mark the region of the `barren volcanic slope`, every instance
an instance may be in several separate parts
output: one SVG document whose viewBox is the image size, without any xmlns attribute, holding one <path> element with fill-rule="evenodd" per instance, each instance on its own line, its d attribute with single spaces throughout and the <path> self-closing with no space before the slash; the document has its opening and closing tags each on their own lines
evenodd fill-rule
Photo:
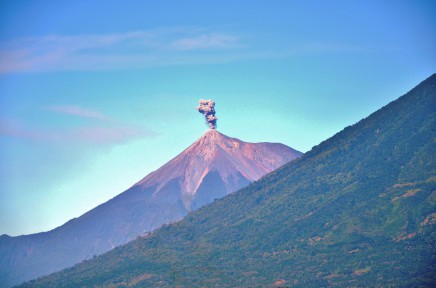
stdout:
<svg viewBox="0 0 436 288">
<path fill-rule="evenodd" d="M 351 127 L 347 128 L 314 148 L 310 152 L 243 189 L 196 211 L 177 223 L 165 226 L 148 235 L 91 260 L 47 277 L 27 283 L 21 287 L 324 287 L 434 287 L 436 282 L 436 162 L 436 75 L 433 75 L 410 92 Z"/>
<path fill-rule="evenodd" d="M 179 155 L 158 170 L 150 174 L 123 193 L 83 215 L 49 232 L 17 237 L 11 237 L 4 235 L 0 237 L 0 279 L 1 287 L 6 287 L 63 269 L 81 261 L 102 253 L 131 240 L 166 223 L 179 220 L 189 212 L 239 189 L 302 154 L 282 144 L 268 143 L 247 143 L 224 135 L 211 128 L 193 144 Z"/>
<path fill-rule="evenodd" d="M 221 197 L 233 192 L 290 161 L 302 155 L 301 153 L 281 144 L 263 143 L 247 143 L 224 135 L 213 129 L 209 129 L 203 136 L 182 153 L 155 172 L 150 174 L 135 185 L 143 189 L 153 189 L 155 197 L 163 199 L 178 200 L 177 207 L 181 209 L 183 215 L 188 211 L 194 210 Z M 174 185 L 178 189 L 171 189 Z"/>
</svg>

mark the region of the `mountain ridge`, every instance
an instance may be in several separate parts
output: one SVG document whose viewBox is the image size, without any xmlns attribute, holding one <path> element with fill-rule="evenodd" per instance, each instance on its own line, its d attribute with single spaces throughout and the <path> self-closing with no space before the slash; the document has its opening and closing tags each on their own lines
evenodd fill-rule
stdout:
<svg viewBox="0 0 436 288">
<path fill-rule="evenodd" d="M 181 221 L 158 229 L 148 236 L 138 239 L 96 258 L 47 277 L 27 283 L 20 287 L 70 287 L 87 285 L 95 287 L 205 287 L 275 287 L 282 286 L 305 287 L 347 287 L 361 286 L 384 287 L 400 286 L 415 287 L 432 287 L 436 281 L 436 250 L 434 245 L 436 217 L 436 165 L 434 157 L 436 150 L 436 73 L 410 91 L 410 92 L 316 146 L 309 152 L 237 192 L 220 199 L 191 213 Z"/>
<path fill-rule="evenodd" d="M 0 274 L 1 288 L 63 269 L 105 252 L 149 232 L 163 224 L 180 220 L 189 212 L 237 190 L 285 163 L 301 155 L 298 151 L 279 143 L 249 143 L 226 136 L 215 130 L 210 129 L 190 146 L 163 166 L 142 179 L 127 190 L 79 217 L 72 219 L 63 225 L 47 232 L 15 237 L 0 237 Z"/>
</svg>

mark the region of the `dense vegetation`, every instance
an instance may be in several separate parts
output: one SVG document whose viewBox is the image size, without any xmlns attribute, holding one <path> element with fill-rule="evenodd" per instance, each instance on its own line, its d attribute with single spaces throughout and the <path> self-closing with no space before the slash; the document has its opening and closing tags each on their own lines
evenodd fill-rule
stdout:
<svg viewBox="0 0 436 288">
<path fill-rule="evenodd" d="M 242 190 L 217 201 L 189 215 L 180 222 L 165 226 L 149 235 L 117 248 L 101 256 L 55 274 L 26 283 L 22 287 L 284 287 L 347 287 L 360 286 L 383 287 L 427 287 L 436 285 L 436 229 L 436 168 L 435 164 L 436 76 L 435 74 L 407 94 L 354 125 L 347 128 L 314 148 L 303 157 L 288 164 Z"/>
</svg>

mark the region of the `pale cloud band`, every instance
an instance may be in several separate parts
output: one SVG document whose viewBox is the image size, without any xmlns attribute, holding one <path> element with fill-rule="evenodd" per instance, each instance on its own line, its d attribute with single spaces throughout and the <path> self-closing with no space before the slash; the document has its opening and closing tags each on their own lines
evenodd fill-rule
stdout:
<svg viewBox="0 0 436 288">
<path fill-rule="evenodd" d="M 18 138 L 34 141 L 83 144 L 90 145 L 108 145 L 121 144 L 132 140 L 144 138 L 156 137 L 158 133 L 152 130 L 140 126 L 117 121 L 101 112 L 78 106 L 71 105 L 69 106 L 45 106 L 43 110 L 55 112 L 99 121 L 73 128 L 51 129 L 46 129 L 30 126 L 25 124 L 20 121 L 0 121 L 0 136 Z"/>
<path fill-rule="evenodd" d="M 217 55 L 224 51 L 243 47 L 239 36 L 217 31 L 207 31 L 203 29 L 173 28 L 108 34 L 64 35 L 53 35 L 22 38 L 0 43 L 0 73 L 51 71 L 68 70 L 97 70 L 143 68 L 160 65 L 176 65 L 185 64 L 190 62 L 207 61 L 206 57 L 201 59 L 201 52 L 206 50 Z M 193 51 L 197 53 L 189 53 Z"/>
<path fill-rule="evenodd" d="M 105 121 L 110 120 L 110 117 L 99 111 L 88 109 L 78 106 L 71 105 L 67 105 L 65 106 L 47 106 L 46 108 L 47 110 L 56 112 L 69 115 L 77 116 L 83 118 L 97 119 L 100 120 Z"/>
<path fill-rule="evenodd" d="M 100 145 L 105 145 L 103 146 L 125 143 L 137 139 L 154 137 L 158 135 L 156 132 L 140 127 L 129 125 L 120 125 L 108 127 L 101 126 L 87 127 L 83 127 L 71 129 L 53 130 L 46 130 L 35 128 L 23 127 L 23 125 L 11 125 L 10 123 L 0 122 L 0 136 L 12 137 L 36 141 L 53 142 L 73 144 Z"/>
<path fill-rule="evenodd" d="M 6 42 L 0 42 L 0 74 L 53 71 L 92 71 L 141 69 L 162 66 L 189 65 L 224 63 L 252 59 L 281 58 L 296 56 L 331 53 L 364 52 L 364 48 L 342 43 L 293 43 L 292 38 L 284 37 L 280 48 L 271 50 L 268 43 L 268 36 L 264 35 L 265 39 L 258 39 L 259 36 L 239 35 L 216 30 L 180 27 L 178 28 L 167 28 L 106 34 L 56 35 L 20 38 Z"/>
</svg>

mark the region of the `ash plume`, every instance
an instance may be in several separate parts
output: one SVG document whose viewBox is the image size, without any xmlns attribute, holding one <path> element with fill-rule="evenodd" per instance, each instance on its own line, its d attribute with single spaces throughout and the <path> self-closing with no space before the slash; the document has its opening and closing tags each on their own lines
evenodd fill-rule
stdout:
<svg viewBox="0 0 436 288">
<path fill-rule="evenodd" d="M 198 111 L 204 115 L 207 123 L 211 129 L 216 129 L 217 125 L 217 121 L 218 119 L 215 115 L 215 108 L 214 110 L 215 102 L 212 100 L 206 100 L 202 99 L 200 100 L 199 101 L 199 105 L 196 107 L 197 111 Z"/>
</svg>

